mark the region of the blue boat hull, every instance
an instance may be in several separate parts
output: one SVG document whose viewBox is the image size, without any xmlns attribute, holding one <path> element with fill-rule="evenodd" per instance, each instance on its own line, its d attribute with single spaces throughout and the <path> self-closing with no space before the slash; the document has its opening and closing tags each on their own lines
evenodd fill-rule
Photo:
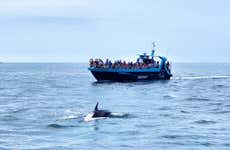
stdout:
<svg viewBox="0 0 230 150">
<path fill-rule="evenodd" d="M 125 82 L 132 81 L 149 80 L 169 80 L 172 76 L 172 74 L 168 74 L 166 71 L 156 72 L 115 72 L 101 71 L 97 71 L 92 69 L 92 70 L 89 69 L 95 78 L 99 81 L 114 81 Z"/>
</svg>

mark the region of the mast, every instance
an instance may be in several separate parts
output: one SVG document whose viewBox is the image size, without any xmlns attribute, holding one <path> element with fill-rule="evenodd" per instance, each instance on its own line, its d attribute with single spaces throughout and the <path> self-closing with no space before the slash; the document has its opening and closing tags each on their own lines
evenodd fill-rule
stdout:
<svg viewBox="0 0 230 150">
<path fill-rule="evenodd" d="M 153 44 L 152 42 L 153 47 L 151 55 L 152 59 L 154 58 L 155 49 L 156 45 L 154 41 Z"/>
</svg>

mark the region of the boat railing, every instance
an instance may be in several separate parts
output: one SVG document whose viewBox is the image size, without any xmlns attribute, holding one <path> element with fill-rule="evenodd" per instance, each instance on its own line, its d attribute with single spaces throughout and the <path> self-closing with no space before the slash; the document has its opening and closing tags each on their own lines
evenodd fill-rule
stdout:
<svg viewBox="0 0 230 150">
<path fill-rule="evenodd" d="M 136 63 L 130 62 L 126 63 L 125 61 L 115 61 L 114 63 L 110 62 L 108 62 L 104 63 L 104 62 L 100 60 L 99 61 L 95 60 L 97 61 L 90 61 L 90 68 L 99 68 L 108 69 L 106 68 L 113 69 L 144 69 L 155 68 L 159 68 L 160 66 L 160 62 L 158 61 L 154 61 L 151 63 L 135 62 Z"/>
<path fill-rule="evenodd" d="M 119 60 L 112 62 L 111 60 L 107 59 L 106 59 L 105 63 L 102 59 L 98 58 L 94 59 L 90 59 L 89 64 L 90 62 L 90 68 L 95 68 L 112 69 L 141 69 L 158 68 L 163 68 L 167 61 L 167 58 L 161 56 L 157 56 L 151 57 L 148 55 L 140 55 L 136 62 L 127 62 L 123 60 Z M 169 70 L 171 70 L 170 67 Z"/>
</svg>

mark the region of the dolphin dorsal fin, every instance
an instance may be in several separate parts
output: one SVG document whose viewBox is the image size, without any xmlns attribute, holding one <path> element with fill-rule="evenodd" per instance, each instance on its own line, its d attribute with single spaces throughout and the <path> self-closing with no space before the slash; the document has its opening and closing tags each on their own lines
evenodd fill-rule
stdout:
<svg viewBox="0 0 230 150">
<path fill-rule="evenodd" d="M 94 111 L 97 111 L 98 109 L 98 103 L 99 105 L 98 101 L 94 109 Z"/>
</svg>

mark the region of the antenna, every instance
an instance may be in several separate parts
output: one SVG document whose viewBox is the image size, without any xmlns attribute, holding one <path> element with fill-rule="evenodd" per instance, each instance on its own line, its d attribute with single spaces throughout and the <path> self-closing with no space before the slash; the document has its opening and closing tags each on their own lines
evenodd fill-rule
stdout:
<svg viewBox="0 0 230 150">
<path fill-rule="evenodd" d="M 153 51 L 155 49 L 156 45 L 156 43 L 154 42 L 152 42 L 153 47 Z"/>
<path fill-rule="evenodd" d="M 153 47 L 151 55 L 153 60 L 154 57 L 155 49 L 156 45 L 155 42 L 152 42 Z"/>
</svg>

